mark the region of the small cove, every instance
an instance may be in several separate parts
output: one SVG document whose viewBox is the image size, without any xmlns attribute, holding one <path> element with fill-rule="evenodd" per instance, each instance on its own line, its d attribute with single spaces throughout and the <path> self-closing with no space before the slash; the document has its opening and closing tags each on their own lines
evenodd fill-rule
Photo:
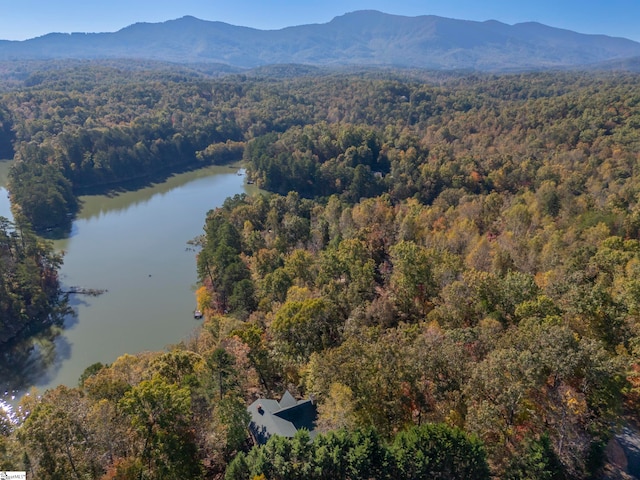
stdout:
<svg viewBox="0 0 640 480">
<path fill-rule="evenodd" d="M 116 195 L 94 195 L 81 197 L 82 207 L 67 238 L 54 241 L 55 248 L 64 252 L 64 264 L 60 273 L 63 289 L 73 286 L 108 290 L 101 296 L 71 295 L 71 304 L 77 315 L 66 319 L 65 329 L 58 335 L 43 334 L 5 354 L 0 366 L 0 387 L 7 401 L 18 398 L 34 385 L 40 391 L 62 384 L 74 387 L 85 368 L 96 362 L 111 363 L 121 354 L 162 349 L 189 336 L 200 323 L 193 318 L 192 312 L 195 306 L 194 288 L 197 281 L 195 251 L 186 243 L 202 233 L 207 211 L 222 205 L 227 197 L 242 193 L 254 193 L 258 190 L 252 185 L 246 185 L 242 169 L 225 167 L 206 167 L 171 176 L 163 182 L 132 191 L 121 192 Z M 9 162 L 0 162 L 0 216 L 10 216 L 9 203 L 5 188 Z"/>
</svg>

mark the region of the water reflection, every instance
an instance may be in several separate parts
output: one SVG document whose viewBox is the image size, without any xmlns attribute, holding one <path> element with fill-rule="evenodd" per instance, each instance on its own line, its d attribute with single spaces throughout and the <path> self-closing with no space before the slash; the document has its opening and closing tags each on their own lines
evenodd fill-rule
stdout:
<svg viewBox="0 0 640 480">
<path fill-rule="evenodd" d="M 77 218 L 90 220 L 99 218 L 110 213 L 116 213 L 124 211 L 136 206 L 144 206 L 158 197 L 163 197 L 170 192 L 178 190 L 195 180 L 208 178 L 214 175 L 226 175 L 233 173 L 244 178 L 244 170 L 237 165 L 229 166 L 212 166 L 194 170 L 189 170 L 166 177 L 162 177 L 163 181 L 157 182 L 134 183 L 120 186 L 116 189 L 97 190 L 88 195 L 84 195 L 80 197 L 82 204 L 81 210 Z M 245 186 L 246 191 L 258 191 L 257 187 Z M 71 236 L 77 234 L 77 230 L 72 229 Z M 135 186 L 140 188 L 131 188 Z"/>
<path fill-rule="evenodd" d="M 236 167 L 211 167 L 170 176 L 164 183 L 147 186 L 138 190 L 125 190 L 81 197 L 82 209 L 75 220 L 69 237 L 54 242 L 55 249 L 66 252 L 60 275 L 63 286 L 77 285 L 85 288 L 106 289 L 107 293 L 94 297 L 83 295 L 70 295 L 70 303 L 78 317 L 68 317 L 62 329 L 54 329 L 0 354 L 0 405 L 2 391 L 18 399 L 33 386 L 43 390 L 62 384 L 74 387 L 85 368 L 95 362 L 112 363 L 119 355 L 147 350 L 159 350 L 170 344 L 175 344 L 193 331 L 199 324 L 193 320 L 194 292 L 192 287 L 197 280 L 194 252 L 187 249 L 187 242 L 202 233 L 207 211 L 221 205 L 227 197 L 243 192 L 251 194 L 258 190 L 252 185 L 246 185 L 244 173 Z M 8 216 L 9 204 L 4 191 L 0 189 L 0 215 Z M 8 165 L 0 162 L 0 183 L 4 167 L 8 172 Z"/>
<path fill-rule="evenodd" d="M 8 193 L 5 187 L 7 183 L 8 179 L 8 173 L 11 165 L 11 161 L 4 160 L 0 160 L 0 216 L 10 219 L 13 219 L 10 207 L 10 201 L 8 197 Z"/>
<path fill-rule="evenodd" d="M 65 333 L 75 328 L 79 323 L 77 313 L 80 307 L 86 307 L 90 305 L 79 295 L 70 295 L 69 305 L 74 312 L 65 316 L 62 325 L 50 327 L 36 335 L 18 342 L 4 349 L 0 355 L 0 407 L 10 413 L 14 411 L 20 399 L 33 387 L 49 387 L 58 375 L 65 362 L 71 359 L 73 351 L 72 345 Z"/>
<path fill-rule="evenodd" d="M 22 341 L 7 349 L 2 352 L 0 364 L 0 389 L 4 392 L 12 392 L 13 402 L 33 386 L 46 385 L 56 376 L 64 361 L 71 358 L 72 347 L 62 334 L 60 328 L 53 327 L 35 336 Z M 8 403 L 13 403 L 9 397 Z"/>
<path fill-rule="evenodd" d="M 86 302 L 74 295 L 68 300 L 73 313 L 66 315 L 61 326 L 53 326 L 44 330 L 36 335 L 18 342 L 4 349 L 0 355 L 0 395 L 4 400 L 0 399 L 0 404 L 4 403 L 11 407 L 15 406 L 20 398 L 31 388 L 50 384 L 55 377 L 65 361 L 72 357 L 72 345 L 63 332 L 72 329 L 78 324 L 78 318 L 75 313 L 80 305 L 86 305 Z"/>
<path fill-rule="evenodd" d="M 10 160 L 6 160 L 0 159 L 0 186 L 5 187 L 8 181 L 10 167 L 12 163 L 12 161 Z"/>
<path fill-rule="evenodd" d="M 150 180 L 136 180 L 113 187 L 104 187 L 87 190 L 79 198 L 80 207 L 73 223 L 46 232 L 42 235 L 49 240 L 64 240 L 72 238 L 79 233 L 77 220 L 99 220 L 103 217 L 115 213 L 124 212 L 134 207 L 143 207 L 154 201 L 180 189 L 196 180 L 209 178 L 216 175 L 227 175 L 234 174 L 243 179 L 245 178 L 245 170 L 238 165 L 229 165 L 227 166 L 212 166 L 196 169 L 186 169 L 181 172 L 157 176 Z M 250 193 L 255 193 L 259 191 L 254 185 L 246 185 L 245 190 Z"/>
<path fill-rule="evenodd" d="M 32 386 L 45 385 L 56 375 L 65 360 L 71 358 L 72 346 L 61 333 L 63 329 L 72 328 L 78 323 L 77 315 L 67 315 L 62 327 L 52 327 L 31 338 L 20 341 L 10 346 L 4 346 L 0 354 L 0 408 L 11 412 L 18 401 Z M 12 215 L 8 195 L 6 188 L 11 161 L 0 160 L 0 216 L 11 219 Z M 71 298 L 70 305 L 75 311 L 82 300 Z"/>
</svg>

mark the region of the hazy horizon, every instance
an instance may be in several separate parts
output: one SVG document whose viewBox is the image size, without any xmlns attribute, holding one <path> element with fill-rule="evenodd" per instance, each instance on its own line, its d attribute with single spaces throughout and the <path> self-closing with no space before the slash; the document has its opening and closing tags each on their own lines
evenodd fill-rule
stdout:
<svg viewBox="0 0 640 480">
<path fill-rule="evenodd" d="M 217 21 L 264 30 L 276 30 L 292 26 L 330 22 L 334 17 L 358 10 L 377 10 L 390 14 L 410 16 L 430 15 L 474 21 L 496 20 L 510 25 L 530 21 L 587 34 L 600 34 L 631 39 L 640 42 L 640 31 L 637 27 L 637 20 L 640 16 L 640 3 L 629 0 L 611 0 L 604 9 L 596 2 L 571 0 L 560 2 L 547 0 L 522 4 L 500 0 L 491 0 L 481 3 L 468 0 L 436 0 L 426 3 L 413 0 L 399 0 L 392 2 L 385 0 L 328 0 L 320 4 L 295 2 L 291 0 L 278 0 L 267 3 L 256 0 L 238 0 L 234 2 L 217 2 L 209 0 L 185 0 L 179 3 L 161 4 L 144 0 L 133 2 L 120 0 L 88 2 L 76 0 L 61 0 L 57 2 L 46 2 L 42 0 L 24 0 L 20 2 L 0 0 L 4 15 L 0 19 L 0 40 L 25 40 L 52 33 L 92 33 L 115 32 L 135 23 L 158 23 L 190 15 L 203 20 Z"/>
</svg>

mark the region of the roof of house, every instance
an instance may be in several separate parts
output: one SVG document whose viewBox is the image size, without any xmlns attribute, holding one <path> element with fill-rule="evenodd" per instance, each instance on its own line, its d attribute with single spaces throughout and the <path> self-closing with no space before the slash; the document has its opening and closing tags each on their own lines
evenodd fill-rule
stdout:
<svg viewBox="0 0 640 480">
<path fill-rule="evenodd" d="M 310 432 L 311 438 L 315 437 L 315 422 L 317 418 L 317 408 L 311 400 L 296 400 L 287 390 L 279 402 L 271 399 L 259 399 L 253 402 L 248 408 L 251 418 L 249 427 L 257 443 L 264 444 L 270 436 L 277 435 L 288 437 L 293 437 L 297 431 L 303 428 Z"/>
</svg>

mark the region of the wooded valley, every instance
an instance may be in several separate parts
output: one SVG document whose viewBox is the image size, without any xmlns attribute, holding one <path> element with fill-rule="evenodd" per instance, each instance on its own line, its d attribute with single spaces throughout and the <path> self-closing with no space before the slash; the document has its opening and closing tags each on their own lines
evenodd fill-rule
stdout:
<svg viewBox="0 0 640 480">
<path fill-rule="evenodd" d="M 196 301 L 207 317 L 200 331 L 167 351 L 126 354 L 109 365 L 90 365 L 76 387 L 64 387 L 24 398 L 19 426 L 5 420 L 0 431 L 0 469 L 26 469 L 39 478 L 223 478 L 234 479 L 353 478 L 536 478 L 598 478 L 605 464 L 605 448 L 623 421 L 637 419 L 640 399 L 640 75 L 556 72 L 493 76 L 393 71 L 327 73 L 314 76 L 228 76 L 220 78 L 155 71 L 152 77 L 94 63 L 34 74 L 0 97 L 0 152 L 16 154 L 9 187 L 19 218 L 41 231 L 70 225 L 79 192 L 181 168 L 243 160 L 250 178 L 270 194 L 232 197 L 207 216 L 195 266 L 200 280 Z M 267 445 L 252 447 L 248 439 L 246 406 L 258 396 L 277 397 L 286 389 L 302 398 L 314 393 L 318 401 L 320 436 L 310 444 L 302 434 L 291 440 L 273 438 Z M 433 459 L 418 466 L 420 455 Z M 1 256 L 3 273 L 10 260 Z"/>
</svg>

